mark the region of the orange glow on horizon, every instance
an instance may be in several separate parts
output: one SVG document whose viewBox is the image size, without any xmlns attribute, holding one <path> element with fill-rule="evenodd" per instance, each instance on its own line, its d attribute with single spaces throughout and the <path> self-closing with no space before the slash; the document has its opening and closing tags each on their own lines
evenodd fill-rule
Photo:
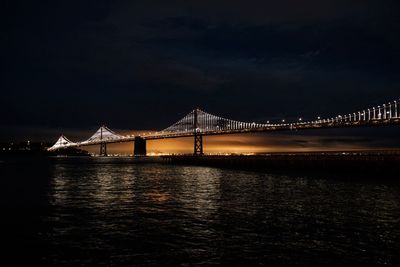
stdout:
<svg viewBox="0 0 400 267">
<path fill-rule="evenodd" d="M 279 135 L 245 134 L 239 135 L 208 136 L 203 137 L 204 152 L 209 154 L 228 153 L 235 153 L 239 154 L 248 153 L 294 152 L 330 151 L 344 150 L 344 151 L 369 149 L 361 144 L 330 144 L 332 145 L 320 144 L 318 136 L 301 136 Z M 189 154 L 193 152 L 193 137 L 155 140 L 147 141 L 147 154 Z M 113 154 L 132 155 L 134 147 L 133 142 L 127 143 L 107 144 L 107 150 L 109 154 Z M 94 154 L 99 154 L 99 145 L 82 148 Z"/>
</svg>

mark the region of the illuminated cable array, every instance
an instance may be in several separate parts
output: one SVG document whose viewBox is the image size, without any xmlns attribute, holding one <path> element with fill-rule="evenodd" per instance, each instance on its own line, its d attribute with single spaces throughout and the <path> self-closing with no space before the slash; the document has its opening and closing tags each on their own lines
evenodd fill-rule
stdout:
<svg viewBox="0 0 400 267">
<path fill-rule="evenodd" d="M 320 119 L 314 122 L 316 123 L 349 123 L 360 122 L 375 121 L 386 120 L 399 119 L 400 113 L 400 101 L 395 101 L 397 100 L 378 106 L 362 110 L 362 111 L 355 112 L 326 119 Z"/>
<path fill-rule="evenodd" d="M 161 131 L 161 133 L 169 133 L 167 132 L 176 133 L 199 132 L 206 133 L 211 131 L 236 130 L 248 129 L 264 127 L 270 126 L 270 124 L 264 124 L 243 122 L 224 118 L 205 112 L 198 109 L 193 111 L 188 114 L 182 119 L 175 123 L 169 127 Z M 195 127 L 195 116 L 197 112 L 197 124 Z"/>
<path fill-rule="evenodd" d="M 124 137 L 118 134 L 117 134 L 105 126 L 101 126 L 90 138 L 85 141 L 81 142 L 83 143 L 98 142 L 117 139 Z"/>
</svg>

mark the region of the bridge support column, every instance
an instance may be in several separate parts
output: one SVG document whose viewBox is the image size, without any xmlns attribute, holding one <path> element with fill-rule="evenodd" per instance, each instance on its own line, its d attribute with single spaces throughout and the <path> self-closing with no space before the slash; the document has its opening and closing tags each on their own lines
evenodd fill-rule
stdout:
<svg viewBox="0 0 400 267">
<path fill-rule="evenodd" d="M 200 134 L 195 134 L 194 137 L 194 155 L 196 156 L 203 155 L 203 136 Z"/>
<path fill-rule="evenodd" d="M 203 137 L 201 133 L 199 133 L 199 127 L 198 114 L 199 110 L 197 107 L 194 111 L 193 129 L 194 131 L 194 155 L 197 156 L 203 155 Z"/>
<path fill-rule="evenodd" d="M 134 142 L 134 156 L 146 156 L 147 153 L 146 148 L 146 140 L 140 137 L 135 137 Z"/>
<path fill-rule="evenodd" d="M 107 147 L 106 143 L 100 143 L 100 156 L 107 156 Z"/>
</svg>

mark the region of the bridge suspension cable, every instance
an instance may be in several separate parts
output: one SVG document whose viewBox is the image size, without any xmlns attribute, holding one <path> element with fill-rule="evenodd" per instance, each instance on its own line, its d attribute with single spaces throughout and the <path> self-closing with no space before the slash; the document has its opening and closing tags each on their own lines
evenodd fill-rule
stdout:
<svg viewBox="0 0 400 267">
<path fill-rule="evenodd" d="M 239 121 L 228 119 L 211 114 L 203 111 L 199 109 L 192 111 L 180 120 L 175 123 L 169 127 L 161 131 L 161 133 L 186 133 L 191 132 L 204 133 L 217 131 L 230 130 L 236 130 L 257 128 L 270 126 L 272 124 L 261 124 L 253 122 L 252 123 Z M 195 115 L 197 112 L 197 125 L 195 125 Z"/>
<path fill-rule="evenodd" d="M 63 135 L 61 135 L 54 145 L 48 149 L 49 151 L 54 150 L 60 149 L 61 148 L 65 148 L 67 147 L 76 145 L 77 144 L 71 141 Z"/>
<path fill-rule="evenodd" d="M 85 141 L 81 142 L 81 144 L 86 143 L 101 142 L 113 140 L 118 139 L 124 137 L 120 135 L 111 130 L 107 127 L 103 125 L 88 139 Z"/>
</svg>

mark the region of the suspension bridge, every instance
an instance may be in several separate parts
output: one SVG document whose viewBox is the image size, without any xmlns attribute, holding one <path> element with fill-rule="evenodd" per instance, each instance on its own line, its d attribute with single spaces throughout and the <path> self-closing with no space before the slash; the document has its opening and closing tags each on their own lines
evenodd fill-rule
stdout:
<svg viewBox="0 0 400 267">
<path fill-rule="evenodd" d="M 299 130 L 310 129 L 336 128 L 349 127 L 377 126 L 394 125 L 400 124 L 400 99 L 378 106 L 364 109 L 359 111 L 327 118 L 316 117 L 314 120 L 309 120 L 305 121 L 301 118 L 294 122 L 283 120 L 272 123 L 268 121 L 264 123 L 246 122 L 223 118 L 206 112 L 197 108 L 189 113 L 181 119 L 164 130 L 136 135 L 121 135 L 115 132 L 103 125 L 88 139 L 80 142 L 73 142 L 62 134 L 57 141 L 48 151 L 53 151 L 66 148 L 96 145 L 100 145 L 100 156 L 107 156 L 107 144 L 113 143 L 134 142 L 134 156 L 141 156 L 146 155 L 146 141 L 150 140 L 185 137 L 194 137 L 194 155 L 203 155 L 203 136 L 246 133 Z"/>
</svg>

